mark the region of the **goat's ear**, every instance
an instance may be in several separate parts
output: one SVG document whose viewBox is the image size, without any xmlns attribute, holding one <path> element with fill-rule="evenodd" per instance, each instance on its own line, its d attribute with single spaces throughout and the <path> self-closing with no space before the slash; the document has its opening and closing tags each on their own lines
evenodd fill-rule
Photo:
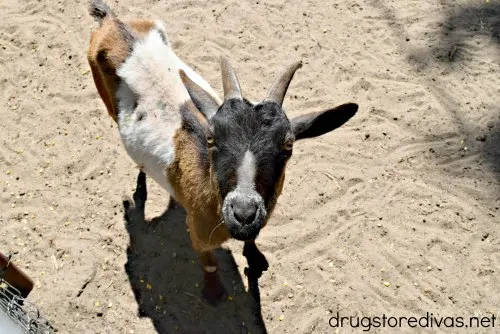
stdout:
<svg viewBox="0 0 500 334">
<path fill-rule="evenodd" d="M 294 118 L 290 120 L 292 128 L 296 140 L 315 137 L 325 134 L 341 126 L 353 116 L 354 116 L 358 109 L 358 105 L 353 103 L 347 103 L 325 111 L 306 114 Z"/>
<path fill-rule="evenodd" d="M 189 78 L 185 72 L 181 68 L 179 72 L 180 77 L 192 100 L 197 109 L 209 120 L 210 120 L 217 111 L 219 107 L 219 103 L 207 92 L 197 84 Z"/>
</svg>

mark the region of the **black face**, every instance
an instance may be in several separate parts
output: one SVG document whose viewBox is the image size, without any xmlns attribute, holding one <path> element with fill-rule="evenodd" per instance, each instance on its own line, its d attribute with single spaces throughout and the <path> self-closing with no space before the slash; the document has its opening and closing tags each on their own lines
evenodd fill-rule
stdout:
<svg viewBox="0 0 500 334">
<path fill-rule="evenodd" d="M 339 127 L 352 117 L 358 110 L 357 104 L 350 103 L 341 105 L 331 109 L 307 114 L 288 120 L 281 106 L 291 80 L 296 70 L 303 65 L 299 62 L 294 63 L 278 76 L 262 103 L 254 105 L 243 98 L 236 74 L 226 58 L 221 58 L 221 65 L 224 93 L 224 102 L 221 106 L 217 99 L 189 78 L 183 70 L 179 70 L 180 77 L 185 86 L 194 105 L 208 122 L 210 129 L 204 129 L 193 114 L 183 112 L 184 128 L 191 133 L 196 140 L 203 167 L 211 170 L 212 181 L 218 184 L 223 220 L 232 236 L 240 240 L 254 240 L 264 225 L 273 209 L 283 183 L 285 166 L 292 153 L 293 144 L 295 140 L 320 136 Z M 206 160 L 207 150 L 211 161 Z"/>
<path fill-rule="evenodd" d="M 292 154 L 293 136 L 291 125 L 282 108 L 276 103 L 267 102 L 254 105 L 244 99 L 230 99 L 225 102 L 210 120 L 211 130 L 207 137 L 212 167 L 215 171 L 222 205 L 223 218 L 230 232 L 234 238 L 242 240 L 255 239 L 267 218 L 267 213 L 272 211 L 277 193 L 277 187 L 282 176 L 287 161 Z"/>
</svg>

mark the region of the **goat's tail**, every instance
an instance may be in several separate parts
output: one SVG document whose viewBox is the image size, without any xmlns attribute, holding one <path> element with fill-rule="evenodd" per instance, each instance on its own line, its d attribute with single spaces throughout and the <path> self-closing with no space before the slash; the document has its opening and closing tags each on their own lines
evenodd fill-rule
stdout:
<svg viewBox="0 0 500 334">
<path fill-rule="evenodd" d="M 89 11 L 92 16 L 101 24 L 106 17 L 114 15 L 113 12 L 109 6 L 102 0 L 91 0 L 90 2 Z"/>
</svg>

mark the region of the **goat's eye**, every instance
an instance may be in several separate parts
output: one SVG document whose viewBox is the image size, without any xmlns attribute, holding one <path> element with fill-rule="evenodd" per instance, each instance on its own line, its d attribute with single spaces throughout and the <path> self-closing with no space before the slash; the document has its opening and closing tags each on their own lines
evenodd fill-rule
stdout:
<svg viewBox="0 0 500 334">
<path fill-rule="evenodd" d="M 287 151 L 291 151 L 293 149 L 293 145 L 294 141 L 291 139 L 287 139 L 284 144 L 283 147 L 284 150 Z"/>
<path fill-rule="evenodd" d="M 207 145 L 209 148 L 214 146 L 215 144 L 215 137 L 212 135 L 207 135 L 206 141 L 207 139 Z"/>
</svg>

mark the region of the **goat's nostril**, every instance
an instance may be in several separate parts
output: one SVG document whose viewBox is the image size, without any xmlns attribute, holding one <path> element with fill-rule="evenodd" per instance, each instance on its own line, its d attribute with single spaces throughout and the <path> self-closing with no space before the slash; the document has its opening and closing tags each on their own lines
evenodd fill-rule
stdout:
<svg viewBox="0 0 500 334">
<path fill-rule="evenodd" d="M 254 210 L 252 214 L 248 217 L 246 221 L 247 223 L 251 223 L 255 220 L 256 214 L 256 210 Z"/>
<path fill-rule="evenodd" d="M 241 224 L 247 224 L 252 223 L 255 219 L 257 211 L 257 206 L 252 200 L 244 198 L 235 198 L 231 204 L 231 208 L 233 212 L 235 219 Z"/>
<path fill-rule="evenodd" d="M 243 223 L 245 219 L 243 219 L 245 218 L 241 216 L 235 211 L 233 211 L 234 215 L 235 218 L 238 222 Z"/>
</svg>

